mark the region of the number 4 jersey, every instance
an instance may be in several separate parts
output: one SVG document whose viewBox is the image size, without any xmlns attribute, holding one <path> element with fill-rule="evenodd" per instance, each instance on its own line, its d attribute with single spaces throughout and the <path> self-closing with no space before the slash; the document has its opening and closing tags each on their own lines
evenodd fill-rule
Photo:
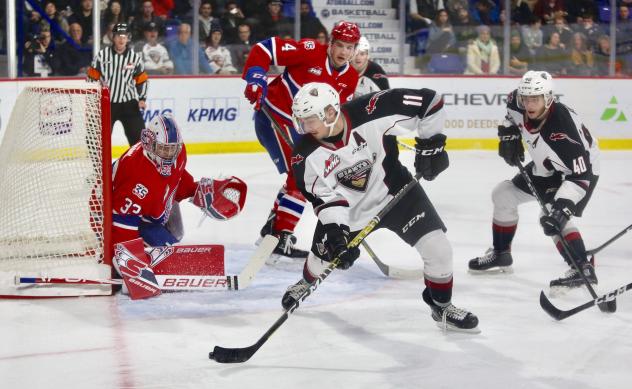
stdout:
<svg viewBox="0 0 632 389">
<path fill-rule="evenodd" d="M 541 177 L 550 177 L 556 174 L 561 174 L 563 181 L 554 198 L 561 198 L 567 199 L 577 204 L 587 195 L 592 182 L 597 180 L 600 166 L 598 144 L 573 110 L 565 105 L 556 101 L 553 102 L 544 121 L 537 122 L 529 121 L 526 117 L 526 111 L 518 106 L 517 95 L 517 89 L 509 94 L 507 102 L 507 113 L 504 126 L 515 125 L 520 129 L 523 139 L 526 143 L 528 151 L 534 164 L 532 174 Z"/>
</svg>

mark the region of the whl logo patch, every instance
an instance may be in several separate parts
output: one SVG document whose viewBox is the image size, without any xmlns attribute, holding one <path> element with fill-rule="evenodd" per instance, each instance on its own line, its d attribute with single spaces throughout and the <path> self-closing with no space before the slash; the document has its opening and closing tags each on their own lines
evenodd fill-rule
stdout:
<svg viewBox="0 0 632 389">
<path fill-rule="evenodd" d="M 325 177 L 327 177 L 340 163 L 340 158 L 337 154 L 333 154 L 325 161 L 324 176 Z"/>
<path fill-rule="evenodd" d="M 613 120 L 617 122 L 627 122 L 628 120 L 623 111 L 621 111 L 615 106 L 619 103 L 614 95 L 609 102 L 610 107 L 607 107 L 603 112 L 599 120 L 605 121 L 609 121 Z"/>
<path fill-rule="evenodd" d="M 372 169 L 372 164 L 370 160 L 366 159 L 358 162 L 351 167 L 343 169 L 336 174 L 337 181 L 342 185 L 354 191 L 365 192 L 368 185 L 369 179 Z"/>
</svg>

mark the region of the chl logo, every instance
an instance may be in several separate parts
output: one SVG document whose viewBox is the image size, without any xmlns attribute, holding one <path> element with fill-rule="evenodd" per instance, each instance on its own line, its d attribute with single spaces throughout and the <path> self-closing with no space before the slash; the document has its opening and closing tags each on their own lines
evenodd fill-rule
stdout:
<svg viewBox="0 0 632 389">
<path fill-rule="evenodd" d="M 366 159 L 358 162 L 351 167 L 342 170 L 335 175 L 340 184 L 354 191 L 365 192 L 368 184 L 372 168 L 372 164 L 370 160 Z"/>
</svg>

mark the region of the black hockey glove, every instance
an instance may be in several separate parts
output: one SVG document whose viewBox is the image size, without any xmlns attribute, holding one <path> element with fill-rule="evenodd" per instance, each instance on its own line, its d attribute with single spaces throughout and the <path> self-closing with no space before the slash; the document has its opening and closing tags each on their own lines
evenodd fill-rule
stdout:
<svg viewBox="0 0 632 389">
<path fill-rule="evenodd" d="M 557 199 L 554 203 L 548 216 L 542 216 L 540 219 L 540 224 L 542 225 L 545 235 L 552 236 L 562 232 L 563 229 L 571 217 L 575 212 L 575 204 L 571 201 L 567 199 Z"/>
<path fill-rule="evenodd" d="M 518 127 L 514 126 L 506 127 L 501 125 L 498 126 L 499 148 L 498 153 L 505 161 L 505 162 L 511 166 L 517 166 L 518 161 L 524 162 L 524 147 L 522 143 L 520 131 Z"/>
<path fill-rule="evenodd" d="M 347 245 L 350 240 L 349 235 L 349 227 L 345 225 L 340 226 L 339 224 L 331 223 L 323 226 L 324 236 L 323 242 L 328 253 L 326 261 L 330 262 L 339 257 L 340 262 L 337 268 L 345 270 L 351 267 L 356 259 L 359 257 L 360 251 L 358 247 L 351 248 L 347 248 Z"/>
<path fill-rule="evenodd" d="M 445 151 L 446 137 L 444 134 L 437 134 L 427 139 L 416 138 L 416 145 L 415 168 L 417 173 L 421 173 L 424 179 L 430 181 L 443 171 L 449 167 L 449 158 L 447 152 Z"/>
</svg>

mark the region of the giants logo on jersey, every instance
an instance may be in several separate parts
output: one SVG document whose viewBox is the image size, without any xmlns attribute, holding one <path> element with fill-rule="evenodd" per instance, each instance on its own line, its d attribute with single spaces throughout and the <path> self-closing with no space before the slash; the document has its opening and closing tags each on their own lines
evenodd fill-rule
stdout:
<svg viewBox="0 0 632 389">
<path fill-rule="evenodd" d="M 333 154 L 325 161 L 324 176 L 325 177 L 327 177 L 340 163 L 340 158 L 337 154 Z"/>
<path fill-rule="evenodd" d="M 370 99 L 368 104 L 365 108 L 367 112 L 369 115 L 373 113 L 376 108 L 376 105 L 378 100 L 382 94 L 386 93 L 386 91 L 382 91 L 375 93 Z"/>
<path fill-rule="evenodd" d="M 366 159 L 356 163 L 352 167 L 346 168 L 336 174 L 337 179 L 340 184 L 354 191 L 365 192 L 368 184 L 372 168 L 372 162 Z"/>
<path fill-rule="evenodd" d="M 580 143 L 570 138 L 567 134 L 563 133 L 551 133 L 549 137 L 550 141 L 567 140 L 574 144 L 581 145 Z"/>
</svg>

